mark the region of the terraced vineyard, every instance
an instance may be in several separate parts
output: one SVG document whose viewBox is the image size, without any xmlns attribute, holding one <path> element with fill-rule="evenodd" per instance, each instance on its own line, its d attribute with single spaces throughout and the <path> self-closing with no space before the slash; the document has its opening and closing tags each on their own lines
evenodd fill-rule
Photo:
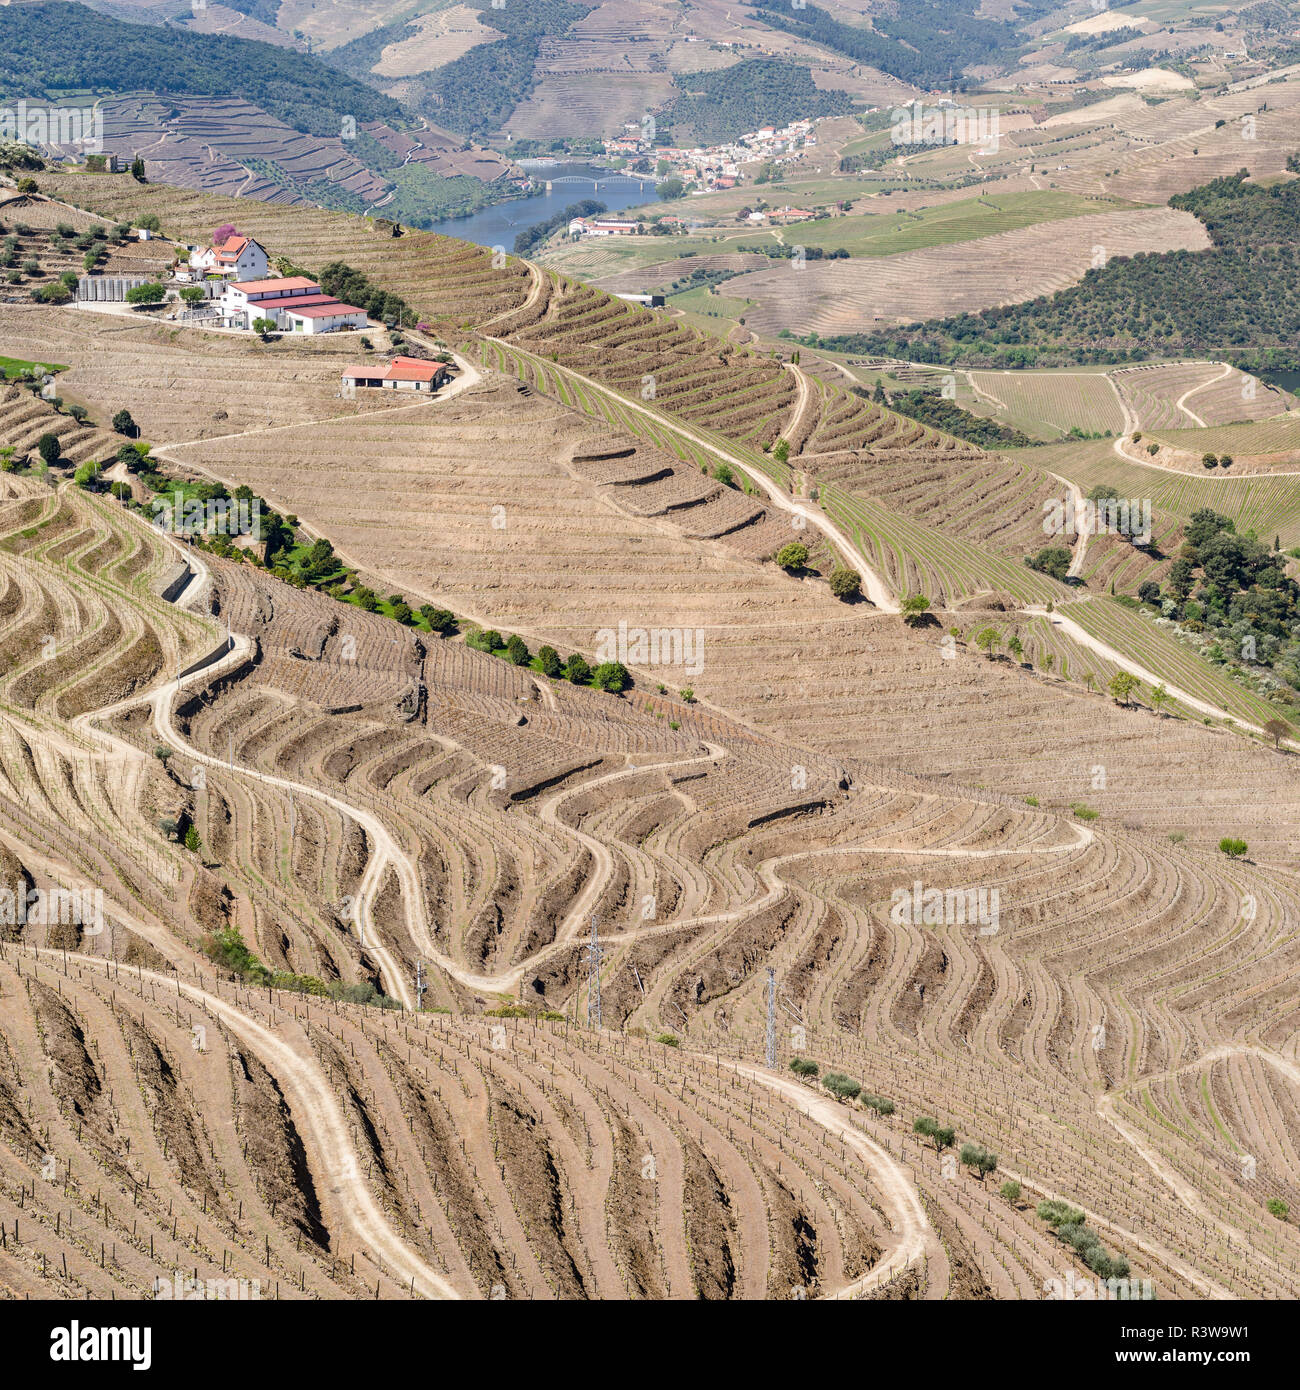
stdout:
<svg viewBox="0 0 1300 1390">
<path fill-rule="evenodd" d="M 452 390 L 366 409 L 331 392 L 342 350 L 32 308 L 0 315 L 0 350 L 69 364 L 61 380 L 97 421 L 129 407 L 167 470 L 252 488 L 380 594 L 450 609 L 461 632 L 443 638 L 164 532 L 56 467 L 0 472 L 0 885 L 103 894 L 90 914 L 0 924 L 0 1288 L 13 1295 L 146 1299 L 175 1274 L 288 1299 L 1040 1299 L 1067 1279 L 1130 1275 L 1166 1298 L 1297 1297 L 1300 1231 L 1267 1204 L 1300 1200 L 1294 1173 L 1300 821 L 1293 752 L 1244 730 L 1279 712 L 1097 588 L 1126 588 L 1165 563 L 1089 537 L 1081 592 L 1023 564 L 1043 540 L 1042 509 L 1085 475 L 1158 482 L 1157 537 L 1164 551 L 1208 488 L 1260 518 L 1290 515 L 1285 479 L 1209 481 L 1138 468 L 1103 445 L 1057 445 L 997 458 L 762 353 L 704 336 L 564 278 L 457 244 L 258 206 L 271 250 L 310 266 L 346 256 L 457 346 Z M 53 428 L 74 460 L 110 457 L 119 441 L 13 386 L 0 403 L 0 446 L 26 453 Z M 612 633 L 666 642 L 666 656 L 628 647 L 623 693 L 547 673 L 543 644 L 602 663 Z M 1164 713 L 1102 693 L 1135 660 L 1186 693 Z M 103 178 L 101 198 L 142 198 L 185 226 L 222 204 Z M 1089 1259 L 1035 1214 L 1051 1198 L 1075 1204 L 1108 1254 Z M 850 560 L 880 603 L 832 595 L 828 573 Z M 523 639 L 506 660 L 467 643 L 475 626 Z M 932 602 L 931 622 L 903 623 L 895 601 L 918 590 Z M 954 1157 L 965 1143 L 988 1151 L 988 1178 Z M 804 564 L 770 563 L 791 538 L 805 543 Z M 779 1021 L 767 1056 L 769 989 Z"/>
</svg>

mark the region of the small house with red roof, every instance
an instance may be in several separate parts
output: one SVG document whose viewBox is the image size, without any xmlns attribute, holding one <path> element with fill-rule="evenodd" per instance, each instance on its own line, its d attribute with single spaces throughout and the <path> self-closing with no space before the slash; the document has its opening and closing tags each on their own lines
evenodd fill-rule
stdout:
<svg viewBox="0 0 1300 1390">
<path fill-rule="evenodd" d="M 386 363 L 382 360 L 362 365 L 355 365 L 343 368 L 342 383 L 345 394 L 359 388 L 432 392 L 445 383 L 448 373 L 446 364 L 404 356 L 396 356 Z"/>
</svg>

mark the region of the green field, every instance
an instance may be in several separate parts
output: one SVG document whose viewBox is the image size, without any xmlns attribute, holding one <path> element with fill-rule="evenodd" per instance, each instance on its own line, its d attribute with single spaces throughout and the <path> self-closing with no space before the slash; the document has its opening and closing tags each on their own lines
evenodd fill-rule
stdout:
<svg viewBox="0 0 1300 1390">
<path fill-rule="evenodd" d="M 1235 457 L 1260 454 L 1282 453 L 1300 450 L 1300 411 L 1293 411 L 1270 419 L 1198 429 L 1162 429 L 1149 431 L 1153 436 L 1178 448 L 1198 452 L 1228 453 Z"/>
<path fill-rule="evenodd" d="M 728 323 L 737 322 L 756 301 L 712 293 L 704 286 L 669 297 L 667 302 L 673 307 L 684 311 L 688 321 L 709 331 L 721 332 Z"/>
<path fill-rule="evenodd" d="M 1182 475 L 1129 463 L 1119 458 L 1105 442 L 1086 442 L 1000 451 L 1023 462 L 1055 472 L 1079 484 L 1086 491 L 1099 482 L 1115 486 L 1123 497 L 1151 499 L 1158 530 L 1162 515 L 1185 521 L 1194 511 L 1207 507 L 1233 519 L 1239 532 L 1253 530 L 1266 545 L 1277 535 L 1285 548 L 1300 543 L 1300 476 L 1223 476 Z"/>
<path fill-rule="evenodd" d="M 40 368 L 49 373 L 56 373 L 68 370 L 67 364 L 47 363 L 34 362 L 10 357 L 0 356 L 0 368 L 3 372 L 5 379 L 12 380 L 24 375 L 30 368 Z"/>
<path fill-rule="evenodd" d="M 1286 712 L 1231 679 L 1226 669 L 1211 664 L 1152 620 L 1104 596 L 1097 599 L 1060 605 L 1059 611 L 1088 632 L 1195 697 L 1226 710 L 1235 718 L 1260 725 Z"/>
<path fill-rule="evenodd" d="M 796 224 L 785 231 L 785 240 L 828 250 L 845 249 L 853 256 L 887 256 L 918 249 L 973 240 L 1050 221 L 1140 206 L 1111 199 L 1091 199 L 1067 192 L 1035 191 L 974 197 L 917 211 L 840 216 Z"/>
<path fill-rule="evenodd" d="M 563 243 L 544 254 L 543 261 L 573 274 L 600 277 L 691 254 L 708 255 L 779 244 L 847 250 L 851 256 L 882 257 L 925 248 L 974 240 L 1046 222 L 1140 206 L 1111 199 L 1092 199 L 1065 192 L 1041 191 L 974 197 L 914 212 L 886 211 L 887 203 L 881 199 L 879 212 L 815 219 L 781 228 L 726 226 L 693 235 L 666 237 L 643 236 L 603 240 L 589 269 L 583 263 L 594 249 L 584 244 Z M 787 203 L 796 207 L 813 200 L 813 189 L 745 187 L 750 203 L 762 196 L 777 206 Z M 850 181 L 827 181 L 827 196 L 851 197 Z M 683 215 L 703 210 L 692 200 L 681 207 Z"/>
</svg>

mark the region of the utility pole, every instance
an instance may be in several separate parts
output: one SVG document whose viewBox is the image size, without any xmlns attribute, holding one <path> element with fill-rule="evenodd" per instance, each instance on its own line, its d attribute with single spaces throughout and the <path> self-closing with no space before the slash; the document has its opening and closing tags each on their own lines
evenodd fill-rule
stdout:
<svg viewBox="0 0 1300 1390">
<path fill-rule="evenodd" d="M 765 1057 L 768 1069 L 775 1069 L 777 1053 L 776 1034 L 776 980 L 774 968 L 768 966 L 767 971 L 768 980 L 767 999 L 766 1048 Z"/>
<path fill-rule="evenodd" d="M 415 989 L 417 1004 L 417 1012 L 423 1012 L 423 999 L 428 987 L 423 974 L 423 961 L 417 961 L 415 979 Z"/>
<path fill-rule="evenodd" d="M 601 1026 L 600 979 L 600 961 L 602 952 L 597 935 L 598 918 L 593 914 L 591 920 L 589 944 L 586 949 L 588 968 L 588 1002 L 587 1009 L 589 1026 L 596 1028 Z"/>
</svg>

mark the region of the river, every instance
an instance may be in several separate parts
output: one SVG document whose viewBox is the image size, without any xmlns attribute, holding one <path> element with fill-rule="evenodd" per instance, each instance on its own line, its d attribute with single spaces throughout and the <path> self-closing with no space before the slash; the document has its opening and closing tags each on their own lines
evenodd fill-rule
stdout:
<svg viewBox="0 0 1300 1390">
<path fill-rule="evenodd" d="M 507 251 L 512 251 L 516 233 L 547 219 L 567 206 L 582 199 L 595 198 L 606 204 L 610 212 L 647 203 L 654 199 L 654 179 L 650 175 L 632 176 L 579 162 L 565 162 L 538 168 L 531 162 L 523 162 L 523 166 L 537 181 L 552 180 L 552 191 L 496 204 L 468 217 L 447 219 L 431 224 L 430 230 L 489 247 L 503 246 Z"/>
</svg>

